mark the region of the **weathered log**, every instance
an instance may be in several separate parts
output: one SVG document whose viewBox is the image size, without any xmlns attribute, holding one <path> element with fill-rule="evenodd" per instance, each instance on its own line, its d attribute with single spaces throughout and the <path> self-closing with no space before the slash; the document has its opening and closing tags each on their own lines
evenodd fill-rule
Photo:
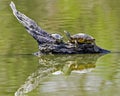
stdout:
<svg viewBox="0 0 120 96">
<path fill-rule="evenodd" d="M 93 53 L 106 53 L 110 52 L 110 51 L 103 49 L 99 47 L 95 44 L 84 43 L 82 44 L 78 44 L 77 48 L 76 49 L 75 44 L 73 44 L 66 42 L 62 41 L 64 42 L 57 43 L 55 38 L 52 37 L 51 34 L 50 34 L 47 32 L 41 29 L 36 23 L 36 22 L 29 18 L 28 17 L 17 10 L 14 3 L 12 2 L 11 1 L 10 6 L 12 10 L 14 15 L 18 20 L 26 29 L 29 34 L 38 42 L 39 48 L 39 52 L 36 54 L 38 55 L 42 53 L 47 53 L 62 54 L 78 54 Z M 95 46 L 96 48 L 98 50 L 95 50 Z"/>
</svg>

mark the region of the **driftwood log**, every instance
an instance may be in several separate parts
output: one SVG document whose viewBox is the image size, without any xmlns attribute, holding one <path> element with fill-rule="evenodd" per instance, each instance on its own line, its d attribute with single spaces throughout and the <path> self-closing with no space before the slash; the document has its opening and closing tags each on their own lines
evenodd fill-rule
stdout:
<svg viewBox="0 0 120 96">
<path fill-rule="evenodd" d="M 61 54 L 78 54 L 93 53 L 107 53 L 111 51 L 106 50 L 101 48 L 96 45 L 92 44 L 88 44 L 82 43 L 84 44 L 79 44 L 77 48 L 76 49 L 75 44 L 71 44 L 67 42 L 56 43 L 56 40 L 50 35 L 52 34 L 50 34 L 39 27 L 36 23 L 36 22 L 31 19 L 17 10 L 14 3 L 12 2 L 11 1 L 10 6 L 12 10 L 14 15 L 21 24 L 25 27 L 27 31 L 38 43 L 39 48 L 39 52 L 36 53 L 36 55 L 38 55 L 42 53 L 43 53 L 47 54 L 45 53 Z M 97 49 L 97 50 L 94 49 L 95 45 Z"/>
</svg>

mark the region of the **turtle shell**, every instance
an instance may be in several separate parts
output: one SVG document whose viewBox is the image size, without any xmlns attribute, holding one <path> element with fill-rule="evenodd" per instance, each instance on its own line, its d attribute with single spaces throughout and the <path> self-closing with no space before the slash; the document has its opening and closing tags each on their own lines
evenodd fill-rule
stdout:
<svg viewBox="0 0 120 96">
<path fill-rule="evenodd" d="M 76 40 L 78 44 L 79 43 L 92 43 L 96 40 L 91 36 L 83 33 L 80 33 L 76 34 L 70 37 L 71 38 L 70 41 L 71 43 L 75 43 Z"/>
<path fill-rule="evenodd" d="M 63 37 L 61 35 L 54 33 L 56 34 L 51 34 L 52 37 L 57 40 L 61 40 Z"/>
</svg>

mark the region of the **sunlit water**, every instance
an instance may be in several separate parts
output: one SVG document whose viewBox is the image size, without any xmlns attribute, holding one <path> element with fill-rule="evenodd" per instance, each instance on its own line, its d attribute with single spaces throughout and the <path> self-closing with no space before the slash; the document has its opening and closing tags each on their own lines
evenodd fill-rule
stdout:
<svg viewBox="0 0 120 96">
<path fill-rule="evenodd" d="M 65 36 L 63 31 L 66 30 L 70 31 L 72 35 L 73 34 L 80 32 L 86 33 L 92 35 L 96 40 L 97 45 L 103 48 L 110 50 L 112 53 L 104 55 L 102 54 L 70 55 L 47 55 L 40 57 L 33 56 L 32 53 L 38 51 L 38 47 L 36 41 L 27 33 L 25 29 L 16 19 L 13 15 L 11 10 L 9 6 L 10 0 L 0 0 L 0 96 L 119 96 L 120 92 L 119 90 L 120 88 L 120 43 L 120 23 L 119 25 L 120 19 L 119 20 L 120 14 L 120 1 L 118 0 L 57 0 L 34 0 L 34 2 L 30 0 L 21 0 L 19 1 L 13 0 L 19 10 L 28 16 L 33 19 L 44 29 L 51 33 L 58 33 L 64 36 L 64 39 L 67 40 Z"/>
</svg>

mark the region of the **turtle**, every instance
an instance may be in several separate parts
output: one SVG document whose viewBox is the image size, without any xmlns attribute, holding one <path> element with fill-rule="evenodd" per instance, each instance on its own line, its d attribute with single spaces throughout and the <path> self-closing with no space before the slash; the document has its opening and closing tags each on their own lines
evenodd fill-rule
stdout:
<svg viewBox="0 0 120 96">
<path fill-rule="evenodd" d="M 67 42 L 75 44 L 75 47 L 78 47 L 78 44 L 93 44 L 94 45 L 94 49 L 97 53 L 99 51 L 98 48 L 95 43 L 95 39 L 91 36 L 87 34 L 83 33 L 79 33 L 71 36 L 70 33 L 64 30 L 64 33 L 65 31 L 67 38 L 68 36 L 69 41 Z"/>
<path fill-rule="evenodd" d="M 59 34 L 55 33 L 50 35 L 56 40 L 56 43 L 60 43 L 63 42 L 63 36 L 62 36 Z"/>
<path fill-rule="evenodd" d="M 63 32 L 65 32 L 67 37 L 68 37 L 70 43 L 80 43 L 78 44 L 87 43 L 94 43 L 95 41 L 95 39 L 91 36 L 87 34 L 81 33 L 76 34 L 71 36 L 69 32 L 65 31 Z"/>
</svg>

